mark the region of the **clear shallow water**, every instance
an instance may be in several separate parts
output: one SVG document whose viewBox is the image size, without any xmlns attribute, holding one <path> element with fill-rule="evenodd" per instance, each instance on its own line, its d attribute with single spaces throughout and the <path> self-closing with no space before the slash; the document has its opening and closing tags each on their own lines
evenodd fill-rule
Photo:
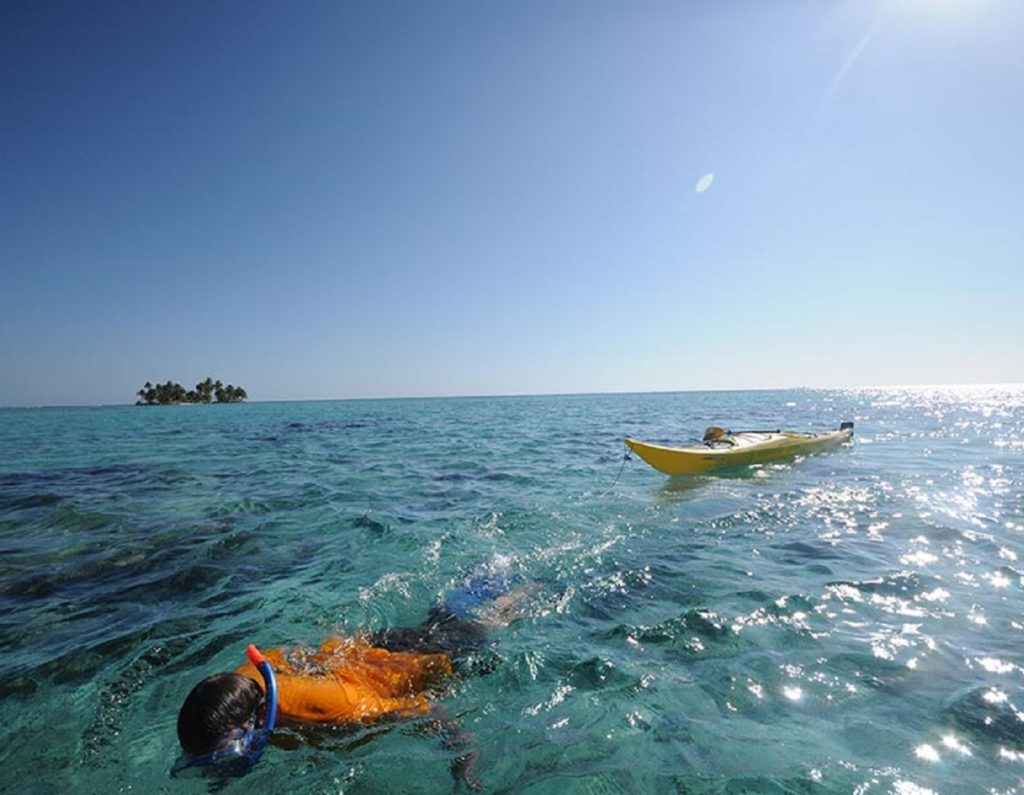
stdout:
<svg viewBox="0 0 1024 795">
<path fill-rule="evenodd" d="M 246 644 L 315 643 L 328 634 L 419 622 L 430 603 L 479 563 L 503 564 L 546 586 L 526 619 L 496 634 L 498 662 L 489 673 L 456 681 L 440 700 L 477 736 L 484 789 L 497 792 L 938 793 L 1024 792 L 1024 631 L 1024 389 L 1011 387 L 966 389 L 748 392 L 0 411 L 0 761 L 0 791 L 203 792 L 202 781 L 171 781 L 177 707 L 193 684 L 208 673 L 238 666 Z M 227 791 L 362 792 L 450 792 L 449 752 L 414 722 L 354 732 L 284 729 L 255 771 Z M 711 424 L 826 429 L 848 418 L 858 423 L 853 447 L 734 475 L 671 482 L 636 459 L 623 463 L 623 436 L 682 443 Z"/>
</svg>

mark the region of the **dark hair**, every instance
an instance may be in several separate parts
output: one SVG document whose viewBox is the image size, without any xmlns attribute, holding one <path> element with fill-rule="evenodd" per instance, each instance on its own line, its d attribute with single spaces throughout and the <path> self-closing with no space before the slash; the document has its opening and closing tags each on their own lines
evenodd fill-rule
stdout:
<svg viewBox="0 0 1024 795">
<path fill-rule="evenodd" d="M 184 751 L 193 756 L 208 753 L 218 749 L 225 735 L 235 728 L 247 726 L 253 718 L 263 699 L 263 691 L 254 680 L 236 673 L 219 673 L 206 678 L 193 688 L 183 704 L 179 713 L 177 727 L 178 738 Z"/>
</svg>

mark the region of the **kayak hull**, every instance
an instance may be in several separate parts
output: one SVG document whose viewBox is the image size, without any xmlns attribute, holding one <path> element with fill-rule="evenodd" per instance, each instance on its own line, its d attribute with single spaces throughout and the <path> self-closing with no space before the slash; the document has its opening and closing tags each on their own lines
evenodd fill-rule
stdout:
<svg viewBox="0 0 1024 795">
<path fill-rule="evenodd" d="M 754 465 L 814 453 L 849 442 L 853 435 L 852 424 L 846 424 L 839 430 L 821 433 L 802 433 L 786 431 L 772 432 L 751 432 L 730 434 L 713 444 L 702 444 L 677 448 L 626 439 L 625 444 L 642 459 L 656 470 L 670 476 L 700 474 L 724 469 Z"/>
</svg>

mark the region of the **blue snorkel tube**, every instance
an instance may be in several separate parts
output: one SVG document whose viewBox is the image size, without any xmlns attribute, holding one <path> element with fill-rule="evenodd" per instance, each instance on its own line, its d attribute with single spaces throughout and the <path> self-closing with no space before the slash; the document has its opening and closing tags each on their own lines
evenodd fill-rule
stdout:
<svg viewBox="0 0 1024 795">
<path fill-rule="evenodd" d="M 278 711 L 278 691 L 276 679 L 271 665 L 254 644 L 250 644 L 246 651 L 247 657 L 260 673 L 264 681 L 266 697 L 266 715 L 258 736 L 255 736 L 250 746 L 251 752 L 255 754 L 252 764 L 256 763 L 269 738 L 270 732 L 275 728 Z"/>
<path fill-rule="evenodd" d="M 266 711 L 262 726 L 245 729 L 236 729 L 234 735 L 229 735 L 227 745 L 214 751 L 195 757 L 184 756 L 178 759 L 170 771 L 173 778 L 187 771 L 205 773 L 210 770 L 216 777 L 244 776 L 257 764 L 275 726 L 278 713 L 278 687 L 271 665 L 255 645 L 250 644 L 246 651 L 247 657 L 259 672 L 264 682 Z"/>
</svg>

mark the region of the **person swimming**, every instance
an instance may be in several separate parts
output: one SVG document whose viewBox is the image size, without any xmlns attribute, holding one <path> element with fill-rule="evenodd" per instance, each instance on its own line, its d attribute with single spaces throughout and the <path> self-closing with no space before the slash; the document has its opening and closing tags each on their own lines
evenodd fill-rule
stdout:
<svg viewBox="0 0 1024 795">
<path fill-rule="evenodd" d="M 385 629 L 364 637 L 326 639 L 317 650 L 276 648 L 261 654 L 250 645 L 247 662 L 233 672 L 209 675 L 192 689 L 178 713 L 177 734 L 183 753 L 171 772 L 175 776 L 187 771 L 210 771 L 220 777 L 246 774 L 258 760 L 278 716 L 309 723 L 350 724 L 429 715 L 432 707 L 431 694 L 438 684 L 453 676 L 456 663 L 482 646 L 491 630 L 505 626 L 523 615 L 523 602 L 540 589 L 536 583 L 519 584 L 514 576 L 484 573 L 470 578 L 430 612 L 427 619 L 419 626 Z M 452 773 L 472 787 L 478 786 L 472 771 L 475 754 L 462 754 L 453 761 Z M 447 721 L 443 728 L 450 747 L 457 748 L 463 743 L 456 726 Z"/>
</svg>

